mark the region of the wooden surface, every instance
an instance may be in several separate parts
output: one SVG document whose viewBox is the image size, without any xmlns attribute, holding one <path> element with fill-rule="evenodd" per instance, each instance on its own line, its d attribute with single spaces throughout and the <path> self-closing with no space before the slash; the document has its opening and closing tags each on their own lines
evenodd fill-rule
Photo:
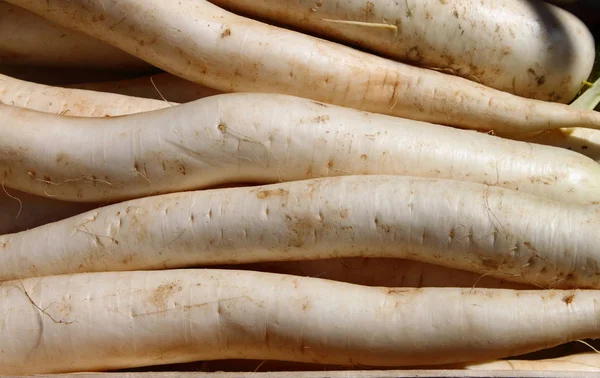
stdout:
<svg viewBox="0 0 600 378">
<path fill-rule="evenodd" d="M 398 370 L 394 371 L 364 371 L 290 372 L 241 373 L 223 372 L 206 373 L 190 372 L 156 372 L 142 373 L 138 372 L 122 373 L 84 373 L 60 375 L 38 375 L 34 377 L 51 378 L 174 378 L 180 377 L 187 378 L 241 378 L 245 377 L 260 378 L 274 378 L 278 377 L 289 378 L 403 378 L 407 377 L 430 378 L 514 378 L 536 378 L 540 377 L 555 378 L 571 378 L 600 377 L 600 373 L 582 372 L 543 372 L 521 371 L 476 371 L 454 370 Z M 8 378 L 8 376 L 0 376 L 0 378 Z"/>
</svg>

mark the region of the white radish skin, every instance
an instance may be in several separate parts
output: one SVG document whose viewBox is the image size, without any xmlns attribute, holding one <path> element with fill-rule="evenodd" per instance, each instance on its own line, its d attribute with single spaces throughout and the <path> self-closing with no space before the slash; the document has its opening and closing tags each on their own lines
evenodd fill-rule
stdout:
<svg viewBox="0 0 600 378">
<path fill-rule="evenodd" d="M 362 258 L 341 258 L 317 260 L 284 261 L 226 266 L 222 268 L 248 270 L 302 276 L 313 277 L 368 286 L 403 287 L 457 287 L 480 288 L 527 289 L 536 289 L 536 287 L 512 282 L 470 272 L 411 260 L 387 258 Z"/>
<path fill-rule="evenodd" d="M 247 264 L 225 267 L 229 269 L 249 270 L 314 277 L 370 286 L 405 287 L 471 287 L 484 288 L 531 289 L 532 287 L 487 276 L 483 276 L 469 272 L 409 260 L 377 258 L 341 258 L 337 259 L 293 261 Z M 0 193 L 0 226 L 0 234 L 15 233 L 67 218 L 93 209 L 96 205 L 58 201 L 43 197 L 35 196 L 20 192 L 6 190 L 3 197 Z"/>
<path fill-rule="evenodd" d="M 466 79 L 400 63 L 317 38 L 272 26 L 228 12 L 204 0 L 185 0 L 174 3 L 157 0 L 88 1 L 58 0 L 48 1 L 28 0 L 8 0 L 8 2 L 25 8 L 66 27 L 80 31 L 118 47 L 168 72 L 197 83 L 226 92 L 262 92 L 287 94 L 362 110 L 464 128 L 494 130 L 498 133 L 526 132 L 564 127 L 600 128 L 600 113 L 570 108 L 566 105 L 527 99 L 478 84 Z"/>
<path fill-rule="evenodd" d="M 14 64 L 33 65 L 51 67 L 93 68 L 127 70 L 146 69 L 150 67 L 148 63 L 94 38 L 67 29 L 48 21 L 37 15 L 5 2 L 1 0 L 0 10 L 0 64 Z"/>
<path fill-rule="evenodd" d="M 290 96 L 269 94 L 222 94 L 157 111 L 107 119 L 84 119 L 51 115 L 13 107 L 0 107 L 0 114 L 6 125 L 0 129 L 0 174 L 5 174 L 5 186 L 39 195 L 48 195 L 55 199 L 86 202 L 115 201 L 162 193 L 204 188 L 224 183 L 269 183 L 329 176 L 384 174 L 437 177 L 497 185 L 566 202 L 590 204 L 600 202 L 600 167 L 593 161 L 570 151 L 508 140 L 479 133 L 328 105 Z M 70 135 L 57 140 L 56 135 Z"/>
<path fill-rule="evenodd" d="M 172 103 L 184 103 L 222 93 L 221 91 L 206 87 L 167 73 L 159 74 L 132 79 L 103 82 L 94 82 L 70 85 L 67 87 L 89 90 L 121 94 L 129 96 L 166 100 Z"/>
<path fill-rule="evenodd" d="M 549 359 L 535 360 L 503 360 L 481 363 L 476 363 L 460 365 L 458 368 L 470 370 L 499 371 L 511 370 L 520 371 L 528 371 L 547 372 L 551 371 L 572 372 L 578 371 L 587 372 L 600 372 L 600 354 L 596 352 L 590 352 Z"/>
<path fill-rule="evenodd" d="M 86 90 L 55 87 L 24 81 L 0 74 L 0 104 L 7 105 L 44 112 L 76 117 L 106 117 L 137 113 L 159 109 L 171 106 L 164 101 L 133 97 L 109 93 L 104 93 Z M 4 143 L 11 143 L 7 139 Z M 4 122 L 10 121 L 4 118 Z"/>
<path fill-rule="evenodd" d="M 0 280 L 80 272 L 175 268 L 191 266 L 352 257 L 384 257 L 409 259 L 459 269 L 544 288 L 600 288 L 600 274 L 597 231 L 600 226 L 600 207 L 564 204 L 515 191 L 467 182 L 394 176 L 344 176 L 340 177 L 299 181 L 259 187 L 210 190 L 143 198 L 108 206 L 28 231 L 0 236 Z"/>
<path fill-rule="evenodd" d="M 510 138 L 531 143 L 541 144 L 558 147 L 577 152 L 590 158 L 600 164 L 600 131 L 596 130 L 579 128 L 565 128 L 563 129 L 549 130 L 544 132 L 529 134 L 511 135 Z"/>
<path fill-rule="evenodd" d="M 90 210 L 98 206 L 97 205 L 84 203 L 57 201 L 46 197 L 36 196 L 6 188 L 0 191 L 0 234 L 15 233 L 67 218 Z"/>
<path fill-rule="evenodd" d="M 237 358 L 282 360 L 346 365 L 387 366 L 435 365 L 498 358 L 542 349 L 579 339 L 596 337 L 600 334 L 597 291 L 520 291 L 493 289 L 428 288 L 414 289 L 368 287 L 312 278 L 244 271 L 216 270 L 177 270 L 150 272 L 118 272 L 44 277 L 3 283 L 0 287 L 0 313 L 4 314 L 0 334 L 3 341 L 0 356 L 0 374 L 32 374 L 106 370 L 194 361 Z"/>
<path fill-rule="evenodd" d="M 539 1 L 496 0 L 404 1 L 380 0 L 367 1 L 363 0 L 324 1 L 304 0 L 209 0 L 215 5 L 253 17 L 257 17 L 296 27 L 306 31 L 364 48 L 379 54 L 412 64 L 435 68 L 473 80 L 490 87 L 521 96 L 548 101 L 568 102 L 576 95 L 591 72 L 595 55 L 594 38 L 584 23 L 573 15 L 555 6 Z"/>
</svg>

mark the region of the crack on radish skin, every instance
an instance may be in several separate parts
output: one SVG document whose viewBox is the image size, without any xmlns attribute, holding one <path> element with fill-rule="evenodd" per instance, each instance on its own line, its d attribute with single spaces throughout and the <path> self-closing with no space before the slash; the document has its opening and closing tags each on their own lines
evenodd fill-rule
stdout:
<svg viewBox="0 0 600 378">
<path fill-rule="evenodd" d="M 282 178 L 280 165 L 278 160 L 275 157 L 268 146 L 263 142 L 253 139 L 235 130 L 221 122 L 217 127 L 219 133 L 224 135 L 228 135 L 238 140 L 238 144 L 237 151 L 239 151 L 239 146 L 241 142 L 245 142 L 249 143 L 258 144 L 263 147 L 271 159 L 275 162 L 277 172 L 278 182 L 284 182 Z M 253 149 L 252 151 L 253 155 L 264 168 L 268 168 L 268 166 L 258 155 Z M 240 159 L 243 157 L 239 156 L 233 155 L 236 159 Z M 250 158 L 244 157 L 242 158 L 246 160 L 252 161 Z M 269 142 L 273 141 L 271 136 Z"/>
<path fill-rule="evenodd" d="M 188 223 L 187 224 L 179 234 L 171 241 L 162 246 L 165 248 L 173 244 L 174 243 L 185 234 L 186 231 L 191 227 L 194 220 L 194 216 L 192 213 L 188 219 Z"/>
<path fill-rule="evenodd" d="M 218 317 L 222 317 L 221 303 L 241 299 L 246 299 L 252 303 L 256 303 L 252 298 L 246 295 L 222 299 L 196 304 L 180 306 L 175 305 L 174 307 L 162 310 L 140 313 L 138 314 L 132 311 L 130 315 L 134 318 L 138 317 L 162 314 L 167 312 L 180 310 L 187 311 L 191 310 L 195 308 L 199 308 L 207 306 L 213 304 L 217 304 L 217 311 Z"/>
<path fill-rule="evenodd" d="M 330 172 L 331 171 L 342 173 L 349 175 L 358 175 L 359 173 L 357 172 L 345 170 L 343 170 L 335 168 L 329 168 Z"/>
<path fill-rule="evenodd" d="M 165 142 L 179 149 L 186 155 L 193 159 L 209 165 L 214 167 L 218 165 L 218 161 L 214 159 L 208 159 L 205 155 L 191 149 L 179 143 L 166 139 L 164 139 Z M 165 161 L 161 158 L 161 166 L 164 171 L 166 171 L 166 165 Z"/>
<path fill-rule="evenodd" d="M 500 227 L 504 231 L 505 235 L 507 232 L 506 230 L 498 218 L 492 210 L 489 204 L 489 194 L 490 186 L 486 184 L 484 192 L 484 197 L 487 213 L 488 211 L 488 217 L 490 213 L 491 214 L 497 222 Z M 497 230 L 494 231 L 497 232 Z M 494 240 L 495 242 L 495 237 Z"/>
</svg>

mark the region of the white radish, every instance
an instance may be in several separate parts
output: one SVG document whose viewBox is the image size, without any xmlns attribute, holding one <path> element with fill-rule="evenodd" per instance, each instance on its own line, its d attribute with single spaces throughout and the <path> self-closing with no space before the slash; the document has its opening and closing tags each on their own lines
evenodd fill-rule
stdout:
<svg viewBox="0 0 600 378">
<path fill-rule="evenodd" d="M 157 111 L 105 119 L 85 119 L 52 115 L 14 107 L 0 107 L 0 115 L 6 124 L 0 130 L 0 175 L 4 175 L 6 187 L 63 200 L 90 202 L 114 201 L 170 192 L 199 189 L 225 183 L 270 183 L 330 176 L 362 174 L 388 174 L 448 178 L 497 185 L 562 201 L 587 204 L 600 202 L 600 166 L 590 159 L 569 151 L 499 138 L 484 134 L 329 105 L 291 96 L 268 94 L 222 94 Z M 69 134 L 68 139 L 55 137 Z"/>
<path fill-rule="evenodd" d="M 424 288 L 418 289 L 369 287 L 313 278 L 255 272 L 207 269 L 203 270 L 172 270 L 152 272 L 116 272 L 55 276 L 7 282 L 0 285 L 0 351 L 0 374 L 15 375 L 108 370 L 203 360 L 233 359 L 261 359 L 346 365 L 387 366 L 437 365 L 499 358 L 539 350 L 579 339 L 600 336 L 598 291 L 515 290 L 455 288 Z"/>
<path fill-rule="evenodd" d="M 498 133 L 527 132 L 566 127 L 600 128 L 600 113 L 570 108 L 566 105 L 528 99 L 483 86 L 466 79 L 400 63 L 296 32 L 275 27 L 228 12 L 204 0 L 184 0 L 173 3 L 158 0 L 87 1 L 83 3 L 69 0 L 40 1 L 36 0 L 7 0 L 64 26 L 82 32 L 111 44 L 177 76 L 225 92 L 263 92 L 287 94 L 357 109 L 464 128 L 494 130 Z"/>
<path fill-rule="evenodd" d="M 550 4 L 536 0 L 525 1 L 513 0 L 458 0 L 436 1 L 350 0 L 334 1 L 292 0 L 209 0 L 218 6 L 256 18 L 266 19 L 299 28 L 305 31 L 360 47 L 379 54 L 412 64 L 433 68 L 468 78 L 490 87 L 525 97 L 566 103 L 572 100 L 592 71 L 595 54 L 594 38 L 584 23 L 570 13 Z"/>
<path fill-rule="evenodd" d="M 169 102 L 184 103 L 222 93 L 220 91 L 200 85 L 167 73 L 158 74 L 131 79 L 112 81 L 93 82 L 69 85 L 66 87 L 105 92 L 114 93 L 137 97 L 167 100 Z"/>
<path fill-rule="evenodd" d="M 101 41 L 65 28 L 48 21 L 37 15 L 10 4 L 4 1 L 0 1 L 0 60 L 0 64 L 18 64 L 51 67 L 94 68 L 124 70 L 146 69 L 150 67 L 149 64 Z"/>
<path fill-rule="evenodd" d="M 600 163 L 600 130 L 596 130 L 580 128 L 563 128 L 561 129 L 551 130 L 528 134 L 510 135 L 511 138 L 524 141 L 554 146 L 567 149 L 578 152 Z M 598 80 L 569 106 L 581 109 L 594 109 L 600 102 L 600 80 Z"/>
<path fill-rule="evenodd" d="M 461 270 L 410 260 L 389 258 L 362 258 L 344 258 L 313 260 L 285 261 L 223 266 L 222 268 L 258 271 L 320 278 L 368 286 L 405 287 L 463 287 L 486 288 L 525 289 L 536 289 L 533 287 Z"/>
<path fill-rule="evenodd" d="M 577 371 L 586 372 L 600 372 L 600 354 L 597 352 L 589 352 L 548 359 L 534 360 L 502 360 L 479 363 L 473 363 L 461 364 L 455 368 L 470 370 L 499 371 L 512 370 L 517 371 L 552 372 L 573 372 Z"/>
<path fill-rule="evenodd" d="M 510 138 L 530 143 L 540 144 L 557 147 L 574 151 L 590 158 L 600 164 L 600 130 L 596 130 L 580 128 L 564 128 L 562 129 L 550 130 L 539 133 L 516 135 L 511 135 Z"/>
<path fill-rule="evenodd" d="M 43 197 L 33 195 L 4 188 L 0 193 L 0 234 L 15 233 L 67 218 L 90 210 L 98 206 L 93 204 L 58 201 Z"/>
<path fill-rule="evenodd" d="M 600 207 L 565 204 L 502 188 L 460 181 L 392 176 L 343 176 L 343 177 L 296 181 L 282 184 L 180 193 L 137 199 L 108 206 L 25 232 L 0 236 L 0 280 L 79 272 L 174 268 L 191 266 L 351 257 L 383 257 L 409 259 L 477 273 L 545 288 L 600 288 L 599 241 Z"/>
<path fill-rule="evenodd" d="M 0 74 L 0 104 L 8 105 L 45 112 L 69 116 L 92 117 L 108 117 L 143 112 L 172 106 L 164 101 L 143 98 L 139 98 L 109 93 L 104 93 L 87 90 L 64 88 L 33 83 L 17 79 Z M 10 143 L 10 140 L 5 140 L 4 143 Z"/>
</svg>

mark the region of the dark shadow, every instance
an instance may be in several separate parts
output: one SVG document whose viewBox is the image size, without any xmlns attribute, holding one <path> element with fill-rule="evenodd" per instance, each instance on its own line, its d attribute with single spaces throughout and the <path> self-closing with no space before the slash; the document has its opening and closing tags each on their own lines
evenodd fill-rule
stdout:
<svg viewBox="0 0 600 378">
<path fill-rule="evenodd" d="M 564 35 L 568 32 L 565 28 L 552 12 L 553 6 L 541 0 L 527 0 L 526 2 L 538 15 L 546 36 L 550 39 L 550 36 L 557 32 L 560 35 Z M 549 63 L 554 66 L 559 65 L 565 68 L 571 67 L 575 61 L 576 50 L 574 41 L 565 39 L 563 38 L 560 46 L 553 46 L 551 53 L 548 57 Z"/>
</svg>

